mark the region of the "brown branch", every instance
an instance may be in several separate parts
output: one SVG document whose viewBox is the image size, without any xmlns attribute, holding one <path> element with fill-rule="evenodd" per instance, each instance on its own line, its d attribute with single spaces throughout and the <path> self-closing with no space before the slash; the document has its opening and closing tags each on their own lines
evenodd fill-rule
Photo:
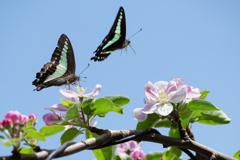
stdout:
<svg viewBox="0 0 240 160">
<path fill-rule="evenodd" d="M 139 139 L 136 139 L 136 141 L 145 141 L 157 143 L 166 145 L 167 146 L 173 146 L 182 148 L 186 148 L 196 152 L 202 155 L 211 160 L 237 160 L 234 158 L 226 155 L 209 148 L 189 139 L 188 140 L 176 138 L 169 137 L 157 134 L 149 134 Z M 134 135 L 141 132 L 142 131 L 134 130 L 104 130 L 93 127 L 91 131 L 100 135 L 99 137 L 87 139 L 81 142 L 79 142 L 70 146 L 66 148 L 62 154 L 57 157 L 61 157 L 76 153 L 84 150 L 92 148 L 101 146 L 111 141 L 112 140 L 116 140 L 133 135 Z M 30 160 L 28 159 L 35 160 L 44 159 L 54 150 L 43 150 L 39 152 L 34 154 L 26 155 L 20 154 L 18 158 L 17 158 L 13 156 L 4 157 L 0 157 L 0 160 L 17 160 L 15 159 L 24 160 Z"/>
</svg>

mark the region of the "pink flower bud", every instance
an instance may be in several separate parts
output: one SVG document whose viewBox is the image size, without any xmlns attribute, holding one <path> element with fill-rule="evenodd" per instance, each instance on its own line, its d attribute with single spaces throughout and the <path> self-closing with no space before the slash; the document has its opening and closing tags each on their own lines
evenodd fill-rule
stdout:
<svg viewBox="0 0 240 160">
<path fill-rule="evenodd" d="M 4 128 L 11 127 L 12 127 L 13 123 L 11 119 L 9 118 L 5 118 L 2 122 L 2 124 Z"/>
<path fill-rule="evenodd" d="M 4 128 L 3 127 L 3 121 L 0 121 L 0 129 Z"/>
<path fill-rule="evenodd" d="M 6 114 L 5 118 L 7 118 L 11 119 L 11 120 L 13 124 L 20 123 L 21 119 L 21 114 L 17 111 L 10 111 Z"/>
<path fill-rule="evenodd" d="M 26 124 L 28 122 L 29 118 L 25 115 L 21 115 L 21 124 Z"/>
<path fill-rule="evenodd" d="M 33 118 L 33 120 L 36 124 L 37 122 L 37 115 L 33 113 L 32 112 L 29 116 L 29 120 L 31 118 Z"/>
</svg>

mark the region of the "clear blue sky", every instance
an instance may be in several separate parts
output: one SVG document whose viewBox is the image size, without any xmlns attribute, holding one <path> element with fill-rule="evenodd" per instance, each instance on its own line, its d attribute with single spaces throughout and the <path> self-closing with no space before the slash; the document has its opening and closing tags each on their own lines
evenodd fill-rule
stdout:
<svg viewBox="0 0 240 160">
<path fill-rule="evenodd" d="M 131 116 L 134 109 L 144 107 L 144 86 L 149 80 L 153 83 L 161 80 L 169 81 L 178 76 L 183 78 L 186 84 L 204 90 L 210 90 L 211 92 L 206 100 L 210 101 L 217 107 L 224 111 L 232 120 L 228 125 L 211 126 L 200 124 L 194 124 L 192 128 L 196 140 L 200 143 L 230 156 L 240 149 L 236 140 L 239 136 L 239 116 L 240 110 L 239 103 L 240 89 L 239 85 L 240 53 L 240 1 L 236 0 L 228 1 L 223 0 L 203 1 L 135 1 L 79 1 L 30 1 L 24 3 L 19 1 L 11 2 L 4 1 L 0 2 L 0 27 L 1 61 L 0 66 L 1 80 L 1 88 L 0 92 L 1 100 L 0 120 L 10 110 L 17 110 L 21 113 L 27 115 L 35 112 L 39 118 L 38 129 L 45 125 L 41 117 L 49 111 L 43 109 L 60 102 L 58 98 L 64 98 L 59 92 L 60 87 L 50 87 L 39 92 L 33 91 L 35 87 L 31 84 L 36 74 L 45 63 L 49 62 L 61 34 L 65 33 L 70 39 L 75 53 L 77 75 L 90 63 L 91 66 L 81 75 L 88 77 L 81 85 L 88 88 L 86 92 L 91 92 L 97 83 L 102 85 L 102 92 L 97 98 L 109 95 L 126 95 L 132 100 L 125 107 L 123 116 L 113 112 L 109 114 L 104 118 L 97 118 L 98 122 L 97 126 L 106 129 L 134 129 L 137 123 Z M 142 28 L 141 32 L 131 39 L 131 46 L 136 50 L 136 56 L 129 46 L 127 52 L 116 51 L 103 62 L 90 61 L 93 53 L 110 30 L 120 6 L 124 7 L 126 16 L 127 32 L 127 38 Z M 62 133 L 49 138 L 45 142 L 38 143 L 42 148 L 51 149 L 57 148 L 60 144 L 59 139 Z M 94 159 L 94 155 L 89 151 L 84 151 L 63 159 Z M 145 152 L 163 150 L 161 145 L 144 142 L 142 148 Z M 12 148 L 5 148 L 0 144 L 0 156 L 10 155 Z M 164 135 L 168 134 L 168 129 L 158 128 Z M 84 140 L 85 136 L 79 136 L 76 141 Z M 184 155 L 184 159 L 188 158 Z"/>
</svg>

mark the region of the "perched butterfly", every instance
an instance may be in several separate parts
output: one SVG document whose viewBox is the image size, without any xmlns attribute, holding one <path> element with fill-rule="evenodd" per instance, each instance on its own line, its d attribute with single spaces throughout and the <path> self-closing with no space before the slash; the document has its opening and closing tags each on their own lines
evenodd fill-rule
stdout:
<svg viewBox="0 0 240 160">
<path fill-rule="evenodd" d="M 126 24 L 125 15 L 123 7 L 120 7 L 120 8 L 117 15 L 113 25 L 109 33 L 104 39 L 100 45 L 94 53 L 96 53 L 94 57 L 91 58 L 91 60 L 98 61 L 102 61 L 108 57 L 111 53 L 118 49 L 122 49 L 129 45 L 130 43 L 130 41 L 125 39 L 126 35 Z"/>
<path fill-rule="evenodd" d="M 45 88 L 52 86 L 58 86 L 74 84 L 81 79 L 77 76 L 75 74 L 75 61 L 73 49 L 69 39 L 65 34 L 62 34 L 58 41 L 58 46 L 54 51 L 51 58 L 51 62 L 48 63 L 44 65 L 40 72 L 39 71 L 36 75 L 36 79 L 31 83 L 37 87 L 35 90 L 39 91 Z"/>
</svg>

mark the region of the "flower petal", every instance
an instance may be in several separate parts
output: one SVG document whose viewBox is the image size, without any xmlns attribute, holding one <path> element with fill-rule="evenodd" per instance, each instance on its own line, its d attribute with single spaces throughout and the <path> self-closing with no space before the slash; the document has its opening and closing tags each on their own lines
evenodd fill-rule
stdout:
<svg viewBox="0 0 240 160">
<path fill-rule="evenodd" d="M 70 101 L 77 102 L 78 102 L 78 97 L 81 96 L 81 95 L 73 91 L 71 87 L 70 89 L 65 88 L 63 89 L 61 89 L 59 90 L 62 95 L 63 95 L 65 99 Z"/>
<path fill-rule="evenodd" d="M 94 89 L 91 93 L 83 95 L 86 97 L 91 98 L 95 97 L 95 96 L 100 94 L 102 89 L 102 86 L 99 84 L 97 84 Z"/>
<path fill-rule="evenodd" d="M 167 104 L 162 105 L 158 107 L 158 113 L 163 116 L 167 116 L 168 115 L 172 112 L 173 108 L 172 104 L 171 103 L 167 103 Z"/>
<path fill-rule="evenodd" d="M 151 103 L 147 104 L 147 106 L 141 111 L 146 114 L 151 114 L 157 111 L 158 106 L 160 106 L 160 104 L 158 103 Z"/>
<path fill-rule="evenodd" d="M 181 88 L 174 92 L 171 92 L 169 96 L 169 101 L 173 103 L 178 103 L 185 99 L 187 95 L 187 86 L 185 85 L 184 84 Z"/>
<path fill-rule="evenodd" d="M 115 152 L 118 153 L 125 153 L 123 149 L 121 148 L 117 148 Z"/>
<path fill-rule="evenodd" d="M 137 147 L 133 150 L 135 151 L 140 150 L 140 149 L 142 146 L 142 142 L 140 142 L 138 146 L 137 144 Z"/>
<path fill-rule="evenodd" d="M 149 103 L 156 102 L 157 101 L 157 97 L 159 96 L 158 92 L 154 85 L 149 81 L 148 81 L 144 88 L 145 95 Z"/>
<path fill-rule="evenodd" d="M 181 88 L 184 84 L 185 86 L 185 83 L 182 78 L 178 77 L 177 77 L 172 81 L 176 82 L 178 88 Z"/>
<path fill-rule="evenodd" d="M 61 111 L 66 112 L 68 109 L 62 104 L 53 104 L 55 105 L 48 107 L 51 109 L 55 111 Z"/>
<path fill-rule="evenodd" d="M 48 126 L 55 122 L 59 120 L 58 117 L 59 116 L 57 116 L 53 113 L 48 113 L 44 115 L 43 116 L 43 120 L 47 126 Z"/>
<path fill-rule="evenodd" d="M 164 91 L 165 92 L 167 88 L 168 84 L 168 82 L 164 81 L 160 81 L 155 83 L 154 84 L 155 88 L 157 88 L 158 92 L 159 94 L 159 92 Z"/>
<path fill-rule="evenodd" d="M 168 84 L 167 88 L 165 93 L 168 95 L 172 93 L 170 92 L 174 92 L 178 89 L 177 86 L 176 82 L 172 81 L 171 80 Z"/>
<path fill-rule="evenodd" d="M 136 142 L 131 140 L 130 143 L 130 150 L 131 150 L 136 147 Z"/>
<path fill-rule="evenodd" d="M 145 151 L 139 150 L 138 151 L 134 151 L 131 156 L 133 159 L 134 160 L 144 160 L 146 156 L 147 155 L 143 152 Z"/>
<path fill-rule="evenodd" d="M 119 144 L 119 146 L 123 151 L 127 151 L 128 147 L 128 143 L 124 142 L 126 143 L 123 143 Z"/>
<path fill-rule="evenodd" d="M 139 121 L 143 121 L 147 118 L 147 114 L 143 113 L 142 110 L 144 108 L 137 108 L 133 110 L 132 114 L 133 118 L 139 122 Z"/>
</svg>

